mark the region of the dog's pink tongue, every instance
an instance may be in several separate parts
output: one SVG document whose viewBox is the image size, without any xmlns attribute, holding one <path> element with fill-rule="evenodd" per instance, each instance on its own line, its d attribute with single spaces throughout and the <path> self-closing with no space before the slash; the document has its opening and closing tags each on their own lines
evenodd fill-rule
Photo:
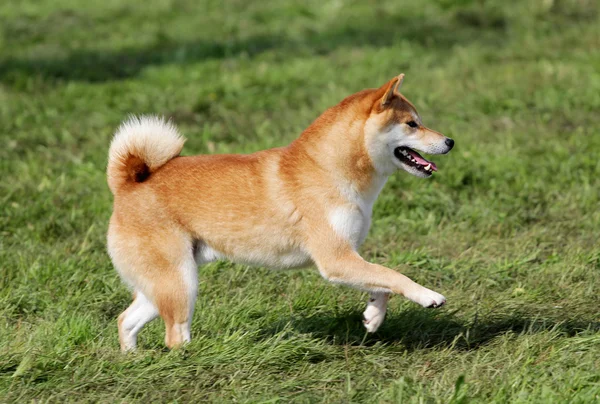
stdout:
<svg viewBox="0 0 600 404">
<path fill-rule="evenodd" d="M 423 166 L 428 166 L 426 165 L 430 164 L 433 171 L 437 171 L 437 167 L 434 163 L 429 161 L 425 159 L 420 155 L 416 152 L 412 150 L 409 150 L 409 152 L 413 158 L 417 161 L 417 163 Z"/>
</svg>

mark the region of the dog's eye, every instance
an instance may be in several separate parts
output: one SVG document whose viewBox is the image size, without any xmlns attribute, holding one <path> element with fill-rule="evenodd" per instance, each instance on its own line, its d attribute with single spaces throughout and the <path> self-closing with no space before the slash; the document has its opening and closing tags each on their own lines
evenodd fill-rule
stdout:
<svg viewBox="0 0 600 404">
<path fill-rule="evenodd" d="M 419 125 L 414 121 L 408 121 L 410 122 L 405 123 L 409 126 L 413 128 L 415 128 Z"/>
</svg>

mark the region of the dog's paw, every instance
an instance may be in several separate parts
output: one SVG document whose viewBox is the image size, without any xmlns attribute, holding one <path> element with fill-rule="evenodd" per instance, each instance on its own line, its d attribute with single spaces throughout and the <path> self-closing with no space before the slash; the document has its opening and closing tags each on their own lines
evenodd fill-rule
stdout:
<svg viewBox="0 0 600 404">
<path fill-rule="evenodd" d="M 387 304 L 389 297 L 387 294 L 380 293 L 382 294 L 376 293 L 378 294 L 372 294 L 371 297 L 363 314 L 364 318 L 363 323 L 368 332 L 372 333 L 376 331 L 381 325 L 384 321 L 387 309 Z"/>
<path fill-rule="evenodd" d="M 409 299 L 421 305 L 426 308 L 438 308 L 442 306 L 446 303 L 446 299 L 443 295 L 423 287 L 423 290 L 413 297 L 409 297 Z"/>
</svg>

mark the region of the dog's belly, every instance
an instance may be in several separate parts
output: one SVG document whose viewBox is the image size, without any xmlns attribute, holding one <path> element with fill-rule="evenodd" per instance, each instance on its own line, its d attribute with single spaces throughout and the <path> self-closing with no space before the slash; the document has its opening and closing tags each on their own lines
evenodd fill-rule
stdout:
<svg viewBox="0 0 600 404">
<path fill-rule="evenodd" d="M 262 266 L 277 269 L 287 269 L 304 267 L 313 263 L 309 255 L 299 249 L 294 249 L 283 252 L 274 252 L 270 254 L 262 255 L 252 255 L 241 257 L 233 257 L 232 261 L 249 265 Z"/>
<path fill-rule="evenodd" d="M 283 250 L 276 248 L 266 248 L 263 246 L 260 248 L 229 248 L 228 251 L 220 251 L 204 243 L 200 243 L 197 248 L 195 254 L 196 261 L 199 265 L 217 260 L 228 260 L 238 264 L 267 267 L 277 269 L 287 269 L 304 267 L 313 264 L 309 254 L 299 248 L 290 248 Z"/>
</svg>

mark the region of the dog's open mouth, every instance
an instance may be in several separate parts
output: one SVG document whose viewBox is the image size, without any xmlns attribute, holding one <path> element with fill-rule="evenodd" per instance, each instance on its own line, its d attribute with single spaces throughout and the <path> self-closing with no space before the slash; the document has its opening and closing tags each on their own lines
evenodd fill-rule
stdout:
<svg viewBox="0 0 600 404">
<path fill-rule="evenodd" d="M 403 163 L 418 170 L 423 173 L 431 175 L 433 171 L 437 171 L 437 167 L 434 162 L 429 161 L 424 158 L 417 152 L 407 147 L 402 146 L 394 149 L 394 153 L 395 157 Z"/>
</svg>

